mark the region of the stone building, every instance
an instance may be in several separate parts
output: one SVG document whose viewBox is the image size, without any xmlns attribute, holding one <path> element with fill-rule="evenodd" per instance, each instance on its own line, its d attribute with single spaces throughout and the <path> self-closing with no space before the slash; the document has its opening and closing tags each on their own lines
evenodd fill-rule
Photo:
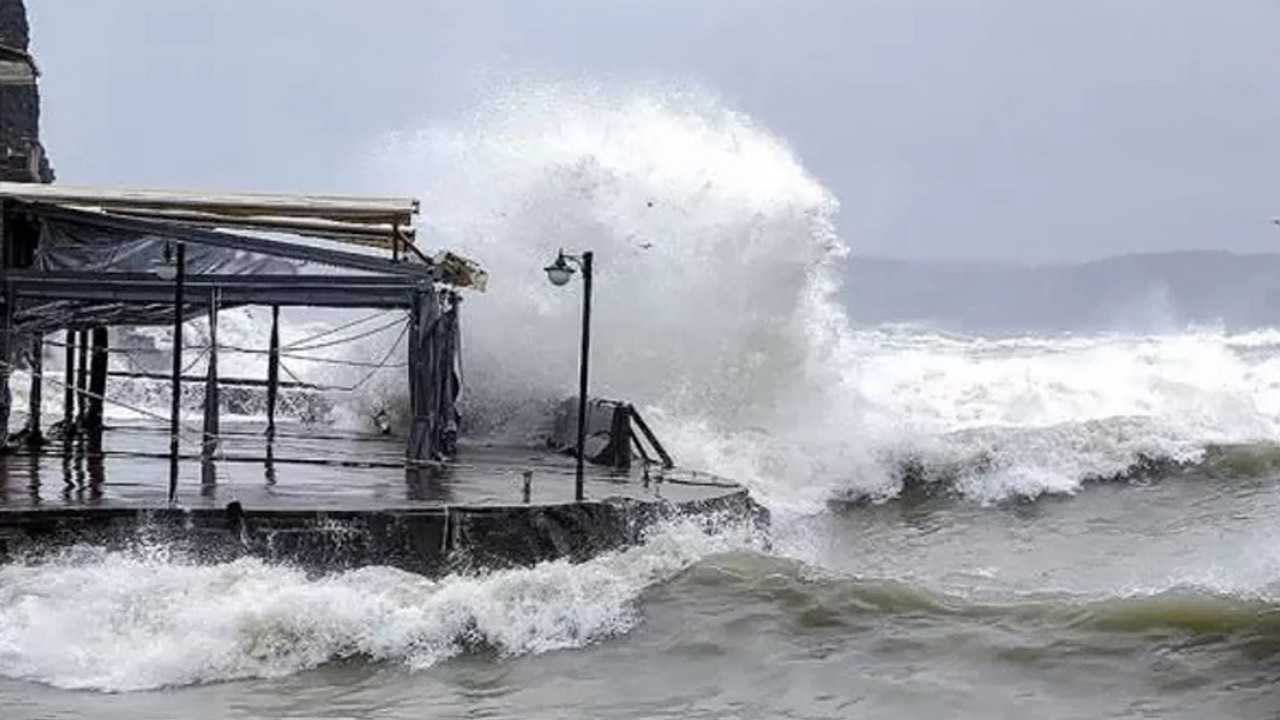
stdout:
<svg viewBox="0 0 1280 720">
<path fill-rule="evenodd" d="M 39 127 L 40 104 L 38 86 L 38 69 L 29 51 L 30 32 L 23 0 L 0 0 L 0 180 L 9 181 L 50 183 L 55 177 L 40 140 Z"/>
</svg>

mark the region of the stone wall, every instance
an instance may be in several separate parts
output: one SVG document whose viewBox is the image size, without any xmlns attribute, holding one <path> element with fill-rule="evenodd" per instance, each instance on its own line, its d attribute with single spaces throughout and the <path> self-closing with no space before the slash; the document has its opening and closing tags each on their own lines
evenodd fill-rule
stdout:
<svg viewBox="0 0 1280 720">
<path fill-rule="evenodd" d="M 40 561 L 81 543 L 119 550 L 161 543 L 190 560 L 214 562 L 249 556 L 319 571 L 340 570 L 369 565 L 386 565 L 433 577 L 452 572 L 520 567 L 562 558 L 576 563 L 642 541 L 647 530 L 662 519 L 676 515 L 704 519 L 710 529 L 749 520 L 763 530 L 769 525 L 768 511 L 755 503 L 744 489 L 728 489 L 723 494 L 681 504 L 646 502 L 598 502 L 497 507 L 457 506 L 410 509 L 358 510 L 243 509 L 235 502 L 224 508 L 181 509 L 89 506 L 0 510 L 0 563 Z"/>
<path fill-rule="evenodd" d="M 32 182 L 52 182 L 54 175 L 40 139 L 39 126 L 40 102 L 37 80 L 38 71 L 33 58 L 29 54 L 30 30 L 23 0 L 0 0 L 0 179 L 9 181 Z"/>
</svg>

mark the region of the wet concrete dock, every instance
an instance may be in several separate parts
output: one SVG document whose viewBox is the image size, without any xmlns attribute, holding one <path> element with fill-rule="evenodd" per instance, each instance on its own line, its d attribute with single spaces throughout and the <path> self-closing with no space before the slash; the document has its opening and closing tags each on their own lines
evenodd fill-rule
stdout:
<svg viewBox="0 0 1280 720">
<path fill-rule="evenodd" d="M 168 459 L 164 429 L 148 423 L 116 424 L 104 433 L 101 448 L 52 441 L 39 452 L 25 450 L 0 458 L 0 556 L 19 557 L 78 542 L 129 544 L 142 533 L 218 559 L 239 554 L 267 555 L 273 559 L 329 567 L 383 562 L 428 574 L 463 564 L 505 565 L 523 564 L 562 557 L 578 559 L 637 540 L 650 523 L 674 513 L 749 515 L 758 511 L 740 484 L 687 470 L 635 467 L 628 472 L 587 465 L 584 503 L 574 503 L 574 459 L 535 448 L 463 443 L 453 463 L 405 469 L 400 439 L 284 425 L 270 444 L 258 425 L 224 426 L 218 463 L 205 467 L 192 447 L 181 461 L 177 503 L 168 503 Z"/>
</svg>

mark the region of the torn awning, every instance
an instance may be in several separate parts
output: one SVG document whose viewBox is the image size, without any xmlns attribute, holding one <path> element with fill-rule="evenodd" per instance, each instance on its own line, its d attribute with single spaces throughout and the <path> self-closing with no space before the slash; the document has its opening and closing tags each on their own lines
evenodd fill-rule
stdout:
<svg viewBox="0 0 1280 720">
<path fill-rule="evenodd" d="M 300 264 L 265 254 L 213 246 L 192 241 L 184 228 L 157 223 L 149 224 L 96 223 L 71 216 L 46 214 L 40 217 L 38 242 L 33 269 L 45 272 L 150 272 L 159 265 L 173 263 L 173 244 L 180 242 L 188 245 L 186 252 L 186 271 L 191 274 L 294 274 Z"/>
</svg>

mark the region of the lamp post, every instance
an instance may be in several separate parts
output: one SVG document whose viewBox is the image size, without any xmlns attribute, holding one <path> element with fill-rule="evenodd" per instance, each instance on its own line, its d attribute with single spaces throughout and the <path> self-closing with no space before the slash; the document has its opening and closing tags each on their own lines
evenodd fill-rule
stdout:
<svg viewBox="0 0 1280 720">
<path fill-rule="evenodd" d="M 568 283 L 574 272 L 574 264 L 582 271 L 584 291 L 582 312 L 577 425 L 575 491 L 575 501 L 582 502 L 584 498 L 584 473 L 587 397 L 590 341 L 590 325 L 592 294 L 593 266 L 593 251 L 586 251 L 579 255 L 566 255 L 562 249 L 553 263 L 545 268 L 550 283 L 556 286 L 562 286 Z"/>
<path fill-rule="evenodd" d="M 183 343 L 182 334 L 185 281 L 185 245 L 177 242 L 175 254 L 169 244 L 165 246 L 163 258 L 153 262 L 151 270 L 161 281 L 174 281 L 174 311 L 173 326 L 171 410 L 170 423 L 170 464 L 168 500 L 172 504 L 176 499 L 177 490 L 181 394 L 181 378 Z"/>
</svg>

